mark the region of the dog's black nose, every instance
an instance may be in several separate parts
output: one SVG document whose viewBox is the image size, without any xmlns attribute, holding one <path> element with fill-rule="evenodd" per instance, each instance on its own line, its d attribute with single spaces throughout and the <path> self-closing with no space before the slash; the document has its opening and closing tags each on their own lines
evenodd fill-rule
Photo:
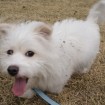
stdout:
<svg viewBox="0 0 105 105">
<path fill-rule="evenodd" d="M 12 76 L 16 76 L 18 74 L 19 68 L 20 67 L 14 66 L 9 66 L 7 70 L 8 70 L 8 73 Z"/>
</svg>

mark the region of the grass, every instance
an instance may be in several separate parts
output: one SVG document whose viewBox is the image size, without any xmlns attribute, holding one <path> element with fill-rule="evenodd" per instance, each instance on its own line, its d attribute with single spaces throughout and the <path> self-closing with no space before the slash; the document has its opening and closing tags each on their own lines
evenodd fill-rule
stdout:
<svg viewBox="0 0 105 105">
<path fill-rule="evenodd" d="M 85 19 L 91 6 L 97 1 L 95 0 L 0 0 L 0 14 L 1 22 L 14 22 L 30 20 L 45 21 L 43 22 L 53 23 L 58 20 L 60 20 L 71 17 L 75 17 L 78 19 Z M 63 92 L 57 95 L 49 94 L 48 95 L 54 99 L 59 102 L 63 105 L 105 105 L 105 34 L 105 26 L 101 26 L 101 39 L 100 52 L 97 57 L 97 58 L 91 69 L 89 73 L 80 75 L 74 75 L 70 81 L 68 81 L 68 83 L 63 90 Z M 11 79 L 4 76 L 5 75 L 0 74 L 0 105 L 46 105 L 41 99 L 36 96 L 29 100 L 28 99 L 24 99 L 18 98 L 13 96 L 11 91 L 12 81 Z"/>
</svg>

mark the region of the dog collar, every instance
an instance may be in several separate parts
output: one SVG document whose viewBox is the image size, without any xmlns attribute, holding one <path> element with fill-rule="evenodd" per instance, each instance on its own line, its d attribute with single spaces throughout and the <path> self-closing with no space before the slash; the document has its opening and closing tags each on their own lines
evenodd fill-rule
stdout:
<svg viewBox="0 0 105 105">
<path fill-rule="evenodd" d="M 31 89 L 33 90 L 35 94 L 42 98 L 47 104 L 48 102 L 48 105 L 61 105 L 59 104 L 53 100 L 42 91 L 39 89 L 35 88 Z"/>
</svg>

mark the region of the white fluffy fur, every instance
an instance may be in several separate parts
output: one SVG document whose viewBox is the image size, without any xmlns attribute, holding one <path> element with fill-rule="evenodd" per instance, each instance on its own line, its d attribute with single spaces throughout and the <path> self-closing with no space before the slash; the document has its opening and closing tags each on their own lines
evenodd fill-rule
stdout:
<svg viewBox="0 0 105 105">
<path fill-rule="evenodd" d="M 93 7 L 90 12 L 87 19 L 85 21 L 81 20 L 72 19 L 64 20 L 60 22 L 56 22 L 52 27 L 52 33 L 49 35 L 45 35 L 47 31 L 41 33 L 41 34 L 37 31 L 40 26 L 47 28 L 45 29 L 50 31 L 43 22 L 37 22 L 35 21 L 26 23 L 16 24 L 6 25 L 8 24 L 1 24 L 0 27 L 0 35 L 0 64 L 2 72 L 8 74 L 7 70 L 8 66 L 13 65 L 17 65 L 19 68 L 19 72 L 18 76 L 25 76 L 29 78 L 27 85 L 26 91 L 23 96 L 29 98 L 33 95 L 32 94 L 31 88 L 34 87 L 39 88 L 43 90 L 55 93 L 57 93 L 61 92 L 64 86 L 70 78 L 73 73 L 78 72 L 84 73 L 84 72 L 88 71 L 92 64 L 96 56 L 99 51 L 100 38 L 99 27 L 97 24 L 101 19 L 103 20 L 105 17 L 103 14 L 105 14 L 105 1 L 103 0 L 102 0 L 94 6 Z M 35 52 L 35 55 L 32 57 L 26 57 L 25 54 L 28 50 L 31 50 Z M 10 49 L 14 49 L 14 54 L 10 56 L 6 55 L 6 51 Z M 102 7 L 99 6 L 101 5 Z"/>
</svg>

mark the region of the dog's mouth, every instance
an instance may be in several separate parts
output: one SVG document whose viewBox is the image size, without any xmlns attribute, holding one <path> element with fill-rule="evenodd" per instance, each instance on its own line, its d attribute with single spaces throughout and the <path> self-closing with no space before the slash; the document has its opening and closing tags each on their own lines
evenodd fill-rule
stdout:
<svg viewBox="0 0 105 105">
<path fill-rule="evenodd" d="M 26 87 L 27 81 L 28 83 L 28 78 L 26 77 L 15 77 L 15 81 L 12 88 L 12 91 L 15 96 L 22 96 L 24 94 Z"/>
</svg>

